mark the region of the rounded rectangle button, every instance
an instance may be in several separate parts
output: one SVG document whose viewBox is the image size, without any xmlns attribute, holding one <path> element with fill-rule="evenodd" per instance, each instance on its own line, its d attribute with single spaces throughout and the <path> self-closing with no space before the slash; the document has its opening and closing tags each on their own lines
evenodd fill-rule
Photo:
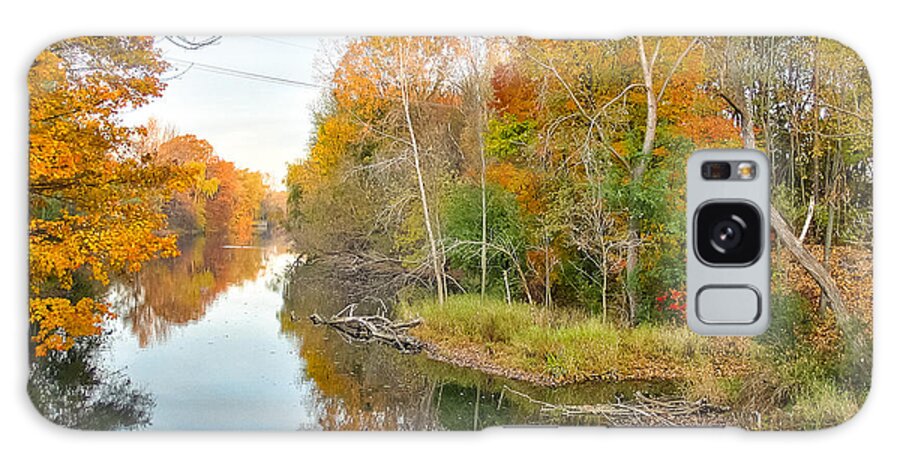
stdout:
<svg viewBox="0 0 900 464">
<path fill-rule="evenodd" d="M 697 295 L 697 302 L 696 309 L 699 320 L 707 324 L 750 324 L 756 321 L 761 315 L 761 299 L 758 290 L 750 286 L 744 285 L 709 285 L 700 289 Z"/>
</svg>

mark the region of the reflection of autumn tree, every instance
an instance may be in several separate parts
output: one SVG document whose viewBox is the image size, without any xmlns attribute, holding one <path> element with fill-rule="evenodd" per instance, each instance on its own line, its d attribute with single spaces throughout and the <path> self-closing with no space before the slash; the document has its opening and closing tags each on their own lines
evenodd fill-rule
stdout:
<svg viewBox="0 0 900 464">
<path fill-rule="evenodd" d="M 228 287 L 256 277 L 263 264 L 263 249 L 227 249 L 222 247 L 222 242 L 201 238 L 183 243 L 181 256 L 151 263 L 129 283 L 119 286 L 114 293 L 119 295 L 125 307 L 129 308 L 125 316 L 128 324 L 137 336 L 141 346 L 145 346 L 154 341 L 165 339 L 170 327 L 196 321 L 203 317 L 210 303 Z"/>
<path fill-rule="evenodd" d="M 67 352 L 51 352 L 49 356 L 37 358 L 34 362 L 28 384 L 28 394 L 37 410 L 45 417 L 55 423 L 66 427 L 90 430 L 117 430 L 138 428 L 149 425 L 154 401 L 152 397 L 134 386 L 129 378 L 118 372 L 110 372 L 99 366 L 99 362 L 95 356 L 100 340 L 96 338 L 84 339 Z"/>
<path fill-rule="evenodd" d="M 413 360 L 378 346 L 350 346 L 336 334 L 307 323 L 306 317 L 313 312 L 326 314 L 343 306 L 346 295 L 317 279 L 304 280 L 286 295 L 286 308 L 280 315 L 283 332 L 297 335 L 300 346 L 299 355 L 305 362 L 305 374 L 314 381 L 319 393 L 319 424 L 327 430 L 395 430 L 400 429 L 421 430 L 433 427 L 435 423 L 433 404 L 435 383 L 413 372 L 408 363 Z M 300 319 L 296 322 L 291 321 L 291 314 Z"/>
</svg>

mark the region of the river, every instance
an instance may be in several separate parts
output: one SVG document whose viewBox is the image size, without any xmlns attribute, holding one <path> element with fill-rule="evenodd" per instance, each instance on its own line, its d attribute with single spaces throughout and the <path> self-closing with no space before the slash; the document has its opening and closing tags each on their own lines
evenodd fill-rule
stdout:
<svg viewBox="0 0 900 464">
<path fill-rule="evenodd" d="M 239 430 L 300 430 L 319 429 L 352 430 L 478 430 L 489 426 L 539 424 L 561 425 L 604 424 L 599 418 L 574 418 L 542 413 L 539 406 L 519 396 L 505 394 L 504 386 L 547 402 L 572 404 L 613 400 L 645 385 L 592 383 L 553 389 L 535 387 L 432 361 L 421 355 L 405 355 L 378 345 L 351 345 L 328 328 L 314 326 L 306 319 L 314 312 L 330 316 L 351 300 L 341 282 L 322 278 L 315 265 L 308 266 L 287 286 L 286 269 L 295 258 L 285 244 L 276 239 L 260 239 L 254 246 L 238 247 L 202 238 L 181 241 L 179 257 L 149 263 L 136 275 L 119 277 L 104 291 L 117 317 L 106 324 L 103 335 L 79 344 L 70 352 L 33 360 L 29 394 L 39 411 L 55 423 L 80 429 Z"/>
</svg>

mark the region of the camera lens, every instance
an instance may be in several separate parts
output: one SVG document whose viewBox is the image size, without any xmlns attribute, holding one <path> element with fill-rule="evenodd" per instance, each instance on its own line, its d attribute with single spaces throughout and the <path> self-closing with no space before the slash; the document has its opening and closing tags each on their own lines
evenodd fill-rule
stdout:
<svg viewBox="0 0 900 464">
<path fill-rule="evenodd" d="M 749 203 L 739 202 L 712 202 L 703 205 L 698 209 L 695 218 L 695 237 L 694 244 L 695 252 L 701 260 L 710 265 L 749 265 L 756 261 L 761 252 L 762 238 L 762 218 L 756 207 Z"/>
<path fill-rule="evenodd" d="M 733 215 L 733 218 L 720 221 L 713 228 L 710 234 L 712 242 L 713 248 L 722 253 L 727 253 L 728 250 L 734 249 L 740 245 L 742 237 L 742 227 L 738 221 L 742 222 L 739 217 Z"/>
</svg>

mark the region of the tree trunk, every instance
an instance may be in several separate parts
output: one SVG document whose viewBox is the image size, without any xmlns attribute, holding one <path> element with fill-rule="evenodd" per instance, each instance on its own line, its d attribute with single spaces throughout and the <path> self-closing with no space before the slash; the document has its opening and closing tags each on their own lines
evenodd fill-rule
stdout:
<svg viewBox="0 0 900 464">
<path fill-rule="evenodd" d="M 652 69 L 653 63 L 647 59 L 642 37 L 638 36 L 639 53 L 647 102 L 647 112 L 645 132 L 641 155 L 632 168 L 632 183 L 639 189 L 646 169 L 647 160 L 651 154 L 654 145 L 657 126 L 657 96 L 653 88 Z M 639 266 L 639 251 L 637 244 L 640 240 L 640 222 L 633 207 L 628 225 L 628 238 L 630 243 L 626 252 L 626 291 L 629 308 L 628 319 L 630 324 L 634 323 L 639 302 L 639 295 L 636 288 L 636 272 Z M 652 58 L 656 59 L 656 52 Z"/>
<path fill-rule="evenodd" d="M 548 308 L 552 305 L 550 269 L 550 256 L 549 258 L 550 245 L 549 238 L 546 234 L 546 225 L 545 227 L 545 234 L 544 241 L 545 243 L 544 254 L 545 287 L 544 304 Z"/>
<path fill-rule="evenodd" d="M 608 273 L 606 272 L 606 268 L 608 260 L 608 251 L 605 244 L 601 242 L 601 246 L 603 251 L 602 260 L 603 271 L 602 278 L 601 300 L 602 306 L 602 322 L 607 324 L 608 306 L 607 301 L 608 279 Z"/>
<path fill-rule="evenodd" d="M 818 40 L 816 39 L 813 62 L 814 61 L 812 81 L 813 91 L 813 106 L 812 110 L 813 116 L 813 140 L 812 161 L 813 165 L 812 180 L 813 181 L 812 194 L 814 198 L 818 198 L 820 191 L 820 158 L 822 154 L 821 146 L 819 121 L 820 117 L 819 98 L 819 79 L 818 46 Z"/>
<path fill-rule="evenodd" d="M 481 205 L 482 209 L 481 220 L 482 231 L 481 238 L 482 243 L 481 248 L 481 296 L 483 300 L 485 295 L 486 283 L 487 251 L 487 213 L 486 190 L 486 162 L 482 137 L 483 126 L 479 123 L 477 140 L 478 138 L 481 162 Z M 483 115 L 479 115 L 479 121 L 483 121 Z"/>
<path fill-rule="evenodd" d="M 506 301 L 508 305 L 511 305 L 511 293 L 509 281 L 508 276 L 508 270 L 504 269 L 503 272 L 503 277 L 505 289 Z"/>
<path fill-rule="evenodd" d="M 781 215 L 773 206 L 770 210 L 771 223 L 777 237 L 782 242 L 801 265 L 819 285 L 822 289 L 823 295 L 829 300 L 839 322 L 843 325 L 848 319 L 846 308 L 838 288 L 825 267 L 808 252 L 794 235 Z"/>
<path fill-rule="evenodd" d="M 830 257 L 832 249 L 832 240 L 834 221 L 834 205 L 829 201 L 828 208 L 828 216 L 824 242 L 823 262 L 822 263 L 827 273 L 829 267 Z M 820 298 L 820 312 L 824 312 L 826 306 L 826 302 L 824 298 Z"/>
<path fill-rule="evenodd" d="M 444 279 L 442 273 L 442 261 L 439 255 L 431 220 L 422 170 L 419 151 L 416 137 L 410 114 L 410 107 L 409 94 L 406 85 L 406 80 L 405 71 L 403 65 L 402 50 L 401 53 L 400 66 L 403 81 L 401 87 L 401 94 L 406 124 L 410 139 L 410 143 L 413 155 L 419 193 L 422 206 L 425 226 L 431 252 L 431 258 L 433 270 L 437 287 L 438 301 L 441 306 L 444 304 L 445 297 L 444 284 Z"/>
<path fill-rule="evenodd" d="M 741 99 L 743 102 L 741 110 L 742 116 L 742 135 L 743 145 L 745 149 L 756 149 L 756 141 L 754 129 L 754 121 L 751 113 L 752 109 L 751 102 L 748 102 L 749 98 L 742 97 Z"/>
</svg>

